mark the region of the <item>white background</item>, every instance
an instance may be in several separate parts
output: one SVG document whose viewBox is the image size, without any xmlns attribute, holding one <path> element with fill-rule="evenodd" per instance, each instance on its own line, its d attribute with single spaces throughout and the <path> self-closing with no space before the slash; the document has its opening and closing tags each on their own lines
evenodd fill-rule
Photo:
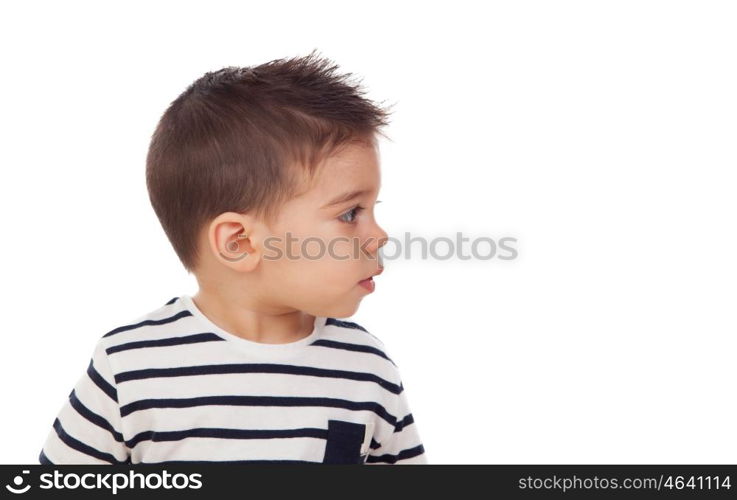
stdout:
<svg viewBox="0 0 737 500">
<path fill-rule="evenodd" d="M 143 173 L 150 134 L 168 104 L 202 73 L 231 65 L 246 66 L 316 50 L 361 79 L 371 99 L 397 103 L 382 151 L 382 190 L 376 215 L 390 235 L 501 237 L 517 237 L 517 260 L 392 260 L 353 319 L 383 340 L 399 368 L 430 463 L 735 463 L 737 457 L 735 375 L 737 269 L 736 258 L 737 9 L 732 1 L 616 1 L 414 2 L 181 2 L 3 2 L 0 20 L 2 54 L 0 108 L 1 135 L 2 313 L 0 463 L 34 463 L 56 415 L 78 378 L 85 372 L 95 341 L 109 330 L 158 307 L 175 295 L 196 293 L 196 281 L 182 269 L 149 204 Z"/>
</svg>

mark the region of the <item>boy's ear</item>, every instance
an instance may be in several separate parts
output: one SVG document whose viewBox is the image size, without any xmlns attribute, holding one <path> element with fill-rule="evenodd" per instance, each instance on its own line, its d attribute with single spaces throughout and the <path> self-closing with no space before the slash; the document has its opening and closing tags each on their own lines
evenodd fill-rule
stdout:
<svg viewBox="0 0 737 500">
<path fill-rule="evenodd" d="M 259 242 L 262 238 L 259 225 L 253 217 L 235 212 L 224 212 L 211 221 L 208 230 L 208 240 L 209 246 L 216 259 L 229 267 L 242 271 L 250 271 L 256 267 L 261 257 L 261 250 Z"/>
</svg>

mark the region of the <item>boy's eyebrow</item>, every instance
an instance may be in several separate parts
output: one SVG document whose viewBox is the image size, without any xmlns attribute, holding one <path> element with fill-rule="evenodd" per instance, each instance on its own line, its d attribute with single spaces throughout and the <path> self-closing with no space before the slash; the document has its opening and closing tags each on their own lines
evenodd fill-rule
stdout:
<svg viewBox="0 0 737 500">
<path fill-rule="evenodd" d="M 344 193 L 334 199 L 322 207 L 320 208 L 326 208 L 343 203 L 364 195 L 370 193 L 371 191 L 367 189 L 358 189 L 360 190 L 355 190 Z"/>
</svg>

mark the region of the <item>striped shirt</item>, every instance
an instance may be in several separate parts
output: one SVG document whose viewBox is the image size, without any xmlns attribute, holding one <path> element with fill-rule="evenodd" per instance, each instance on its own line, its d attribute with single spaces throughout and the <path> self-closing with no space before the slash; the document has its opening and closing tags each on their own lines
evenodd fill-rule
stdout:
<svg viewBox="0 0 737 500">
<path fill-rule="evenodd" d="M 89 364 L 61 408 L 38 457 L 41 464 L 118 464 L 192 462 L 426 464 L 427 459 L 396 364 L 389 358 L 383 342 L 356 323 L 328 317 L 316 317 L 311 335 L 287 344 L 265 344 L 241 338 L 218 327 L 198 309 L 190 296 L 175 297 L 161 307 L 103 335 L 97 342 Z"/>
</svg>

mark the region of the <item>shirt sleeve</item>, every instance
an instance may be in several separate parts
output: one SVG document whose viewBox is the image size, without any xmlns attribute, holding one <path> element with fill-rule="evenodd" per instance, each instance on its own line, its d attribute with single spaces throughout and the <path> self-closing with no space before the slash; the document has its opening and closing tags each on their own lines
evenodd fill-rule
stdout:
<svg viewBox="0 0 737 500">
<path fill-rule="evenodd" d="M 400 382 L 400 392 L 395 398 L 395 403 L 393 407 L 393 413 L 397 418 L 393 434 L 389 437 L 384 439 L 378 448 L 372 449 L 367 457 L 366 464 L 392 464 L 396 465 L 415 464 L 428 464 L 427 456 L 417 426 L 411 412 L 406 392 L 402 383 Z"/>
<path fill-rule="evenodd" d="M 101 338 L 97 343 L 86 371 L 79 379 L 55 419 L 37 460 L 42 464 L 107 464 L 130 463 L 130 449 L 126 446 L 122 433 L 122 425 L 115 381 Z"/>
</svg>

